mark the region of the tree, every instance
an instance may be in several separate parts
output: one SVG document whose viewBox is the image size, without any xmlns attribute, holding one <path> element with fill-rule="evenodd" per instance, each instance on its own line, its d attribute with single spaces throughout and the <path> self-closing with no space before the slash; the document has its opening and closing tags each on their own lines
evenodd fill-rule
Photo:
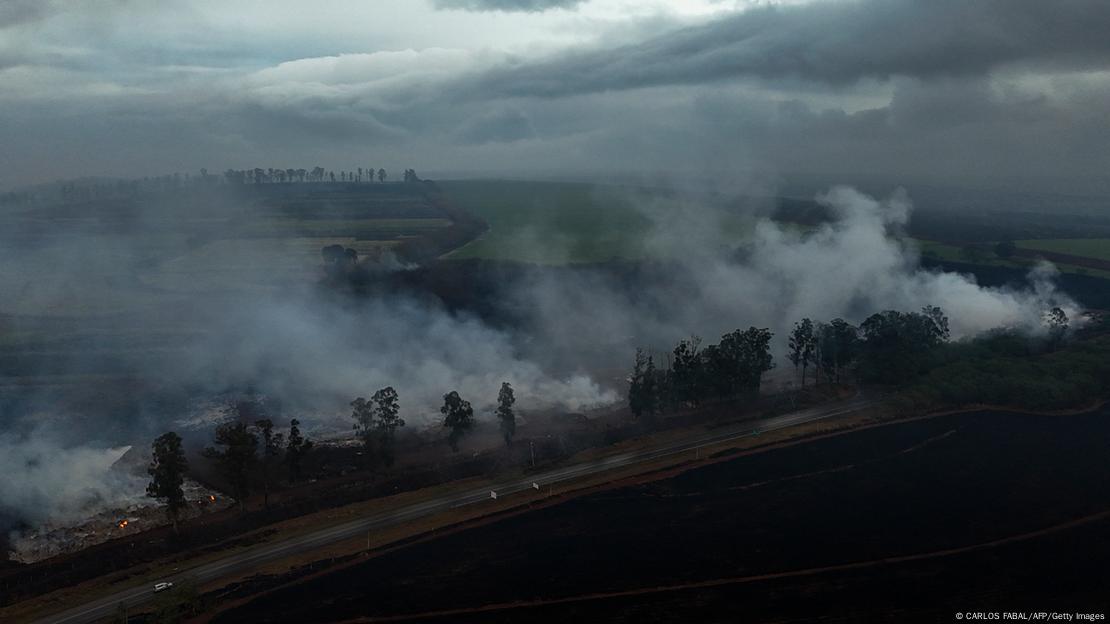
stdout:
<svg viewBox="0 0 1110 624">
<path fill-rule="evenodd" d="M 264 495 L 264 508 L 269 509 L 269 503 L 271 467 L 276 461 L 281 452 L 284 435 L 280 433 L 274 434 L 273 429 L 273 423 L 269 418 L 257 420 L 254 424 L 262 436 L 262 450 L 261 467 Z"/>
<path fill-rule="evenodd" d="M 905 313 L 889 310 L 874 314 L 866 319 L 860 326 L 861 345 L 859 370 L 862 377 L 870 381 L 895 384 L 907 381 L 915 375 L 925 372 L 934 362 L 934 351 L 949 338 L 948 319 L 940 309 L 929 305 L 921 313 Z"/>
<path fill-rule="evenodd" d="M 635 418 L 641 418 L 647 407 L 647 398 L 644 394 L 644 376 L 647 358 L 642 349 L 638 348 L 635 357 L 633 370 L 628 380 L 629 384 L 628 397 L 628 402 L 629 408 Z"/>
<path fill-rule="evenodd" d="M 180 514 L 187 506 L 182 487 L 188 467 L 187 460 L 182 445 L 182 439 L 174 432 L 167 432 L 155 440 L 152 446 L 152 460 L 148 470 L 151 480 L 147 487 L 146 495 L 165 503 L 167 516 L 172 523 L 175 534 L 179 532 L 178 521 Z"/>
<path fill-rule="evenodd" d="M 386 170 L 383 169 L 385 168 L 380 168 L 377 173 L 378 178 L 380 183 L 384 183 L 386 179 L 387 175 Z"/>
<path fill-rule="evenodd" d="M 352 410 L 352 417 L 355 421 L 354 430 L 363 443 L 368 465 L 372 468 L 376 467 L 377 456 L 375 452 L 375 421 L 373 404 L 361 396 L 350 403 Z"/>
<path fill-rule="evenodd" d="M 659 410 L 659 404 L 660 390 L 657 370 L 654 365 L 653 356 L 648 355 L 646 363 L 642 385 L 642 390 L 645 400 L 643 413 L 649 421 L 653 421 L 656 414 Z"/>
<path fill-rule="evenodd" d="M 994 248 L 995 253 L 999 258 L 1008 259 L 1013 256 L 1017 248 L 1016 244 L 1011 240 L 1005 240 L 997 243 Z"/>
<path fill-rule="evenodd" d="M 801 367 L 801 384 L 804 389 L 807 367 L 814 359 L 816 348 L 816 339 L 812 319 L 805 318 L 795 324 L 788 341 L 789 347 L 789 359 L 794 364 L 796 371 Z"/>
<path fill-rule="evenodd" d="M 950 336 L 949 321 L 941 308 L 932 305 L 928 305 L 922 308 L 922 314 L 932 324 L 932 328 L 926 328 L 926 333 L 930 336 L 930 340 L 934 341 L 938 344 L 942 342 L 947 342 Z"/>
<path fill-rule="evenodd" d="M 386 387 L 377 391 L 372 397 L 375 425 L 381 456 L 387 468 L 392 466 L 394 462 L 395 432 L 397 428 L 405 426 L 405 421 L 399 417 L 398 393 L 391 387 Z"/>
<path fill-rule="evenodd" d="M 496 412 L 500 425 L 500 430 L 507 446 L 510 446 L 512 439 L 515 434 L 516 426 L 515 414 L 513 408 L 515 401 L 514 391 L 509 382 L 503 382 L 499 391 L 497 399 L 498 405 Z"/>
<path fill-rule="evenodd" d="M 312 441 L 304 438 L 301 433 L 299 427 L 300 422 L 296 419 L 291 419 L 290 428 L 287 438 L 286 449 L 284 461 L 288 467 L 289 473 L 289 480 L 291 483 L 297 481 L 301 477 L 302 464 L 304 457 L 310 452 L 314 445 Z"/>
<path fill-rule="evenodd" d="M 715 385 L 722 396 L 733 397 L 743 392 L 758 396 L 761 384 L 762 375 L 774 367 L 773 360 L 770 351 L 770 342 L 773 335 L 769 329 L 751 327 L 746 330 L 736 330 L 723 336 L 719 344 L 712 352 L 711 373 L 715 379 Z"/>
<path fill-rule="evenodd" d="M 1069 320 L 1065 312 L 1059 307 L 1054 307 L 1044 315 L 1044 323 L 1048 329 L 1048 336 L 1050 348 L 1056 350 L 1063 341 L 1069 327 Z"/>
<path fill-rule="evenodd" d="M 358 255 L 357 250 L 350 248 L 346 248 L 341 245 L 335 244 L 321 248 L 321 255 L 323 259 L 325 272 L 331 279 L 338 279 L 344 277 L 353 269 L 358 266 Z"/>
<path fill-rule="evenodd" d="M 841 371 L 857 358 L 859 336 L 856 328 L 839 317 L 827 324 L 819 324 L 816 333 L 818 344 L 817 364 L 825 373 L 827 383 L 830 379 L 839 384 L 841 380 Z"/>
<path fill-rule="evenodd" d="M 682 340 L 673 348 L 671 367 L 671 393 L 675 404 L 696 406 L 700 404 L 705 393 L 706 372 L 704 364 L 704 354 L 699 352 L 701 338 L 694 336 L 687 340 Z"/>
<path fill-rule="evenodd" d="M 444 404 L 440 410 L 444 417 L 444 426 L 449 428 L 448 443 L 454 452 L 458 452 L 458 441 L 473 427 L 473 410 L 469 402 L 462 399 L 456 390 L 444 395 Z"/>
<path fill-rule="evenodd" d="M 224 447 L 222 450 L 211 447 L 206 448 L 203 455 L 215 462 L 218 470 L 230 484 L 233 498 L 237 501 L 241 510 L 245 510 L 245 501 L 249 493 L 249 469 L 255 460 L 258 443 L 257 438 L 243 422 L 223 423 L 216 429 L 214 441 L 218 445 Z"/>
</svg>

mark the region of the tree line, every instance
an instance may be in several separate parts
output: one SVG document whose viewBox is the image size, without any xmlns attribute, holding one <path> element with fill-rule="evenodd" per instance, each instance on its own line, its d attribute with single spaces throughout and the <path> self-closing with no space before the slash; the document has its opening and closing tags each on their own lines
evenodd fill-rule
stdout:
<svg viewBox="0 0 1110 624">
<path fill-rule="evenodd" d="M 795 323 L 787 338 L 787 357 L 794 366 L 804 388 L 810 368 L 814 370 L 814 382 L 841 383 L 846 372 L 851 371 L 862 380 L 880 383 L 899 383 L 924 367 L 933 348 L 949 339 L 948 319 L 938 307 L 928 306 L 919 313 L 885 311 L 872 315 L 857 327 L 840 318 L 818 323 L 807 317 Z M 628 405 L 635 417 L 649 417 L 667 410 L 696 407 L 709 400 L 726 400 L 758 396 L 762 375 L 775 367 L 770 347 L 773 334 L 769 329 L 752 327 L 725 334 L 718 343 L 703 346 L 699 337 L 681 340 L 671 351 L 665 367 L 658 367 L 653 357 L 638 348 L 629 380 Z"/>
<path fill-rule="evenodd" d="M 943 348 L 950 340 L 949 319 L 941 308 L 930 305 L 917 312 L 884 311 L 873 314 L 856 327 L 840 317 L 824 323 L 804 318 L 794 324 L 787 337 L 787 355 L 804 389 L 811 369 L 814 383 L 840 384 L 849 373 L 860 382 L 890 385 L 903 385 L 937 366 L 946 357 Z M 762 375 L 774 367 L 770 350 L 772 332 L 752 327 L 723 335 L 719 343 L 702 347 L 699 337 L 681 340 L 669 354 L 665 368 L 657 367 L 654 357 L 638 348 L 629 380 L 628 405 L 635 417 L 651 417 L 663 411 L 696 406 L 710 399 L 723 400 L 758 396 Z M 1060 347 L 1070 322 L 1062 308 L 1054 307 L 1045 313 L 1043 320 L 1046 330 L 1043 342 L 1050 351 Z"/>
<path fill-rule="evenodd" d="M 257 465 L 261 476 L 265 507 L 269 508 L 269 496 L 280 466 L 284 465 L 289 483 L 297 482 L 301 477 L 304 458 L 314 448 L 314 443 L 301 434 L 299 420 L 291 419 L 288 434 L 274 432 L 274 424 L 270 418 L 262 417 L 249 424 L 241 420 L 223 423 L 216 428 L 213 446 L 206 447 L 201 455 L 213 462 L 216 469 L 228 482 L 232 497 L 242 509 L 246 498 L 250 495 L 249 471 Z M 181 436 L 172 431 L 159 436 L 152 445 L 152 460 L 147 472 L 152 477 L 147 488 L 147 495 L 165 504 L 167 516 L 177 534 L 180 515 L 188 506 L 182 487 L 189 467 Z M 238 417 L 257 410 L 258 403 L 241 402 L 229 410 Z"/>
<path fill-rule="evenodd" d="M 228 486 L 230 495 L 242 511 L 251 492 L 251 474 L 260 476 L 264 508 L 269 508 L 271 488 L 276 483 L 278 469 L 285 465 L 289 484 L 301 479 L 303 461 L 315 444 L 302 435 L 297 418 L 291 420 L 288 434 L 277 432 L 264 404 L 257 401 L 241 401 L 224 411 L 231 420 L 216 427 L 212 445 L 204 449 L 202 456 L 211 461 Z M 392 467 L 396 461 L 395 440 L 397 431 L 406 424 L 400 413 L 399 395 L 393 387 L 388 386 L 375 392 L 369 400 L 359 397 L 351 402 L 354 429 L 363 446 L 366 467 L 372 470 Z M 189 507 L 182 487 L 189 467 L 181 436 L 174 432 L 167 432 L 153 442 L 147 495 L 163 503 L 169 520 L 177 534 L 180 515 Z M 464 400 L 456 390 L 443 395 L 442 425 L 449 430 L 446 440 L 452 451 L 457 452 L 461 440 L 474 426 L 474 411 L 469 401 Z M 495 413 L 505 445 L 510 446 L 516 430 L 515 393 L 510 383 L 503 382 L 498 393 Z"/>
<path fill-rule="evenodd" d="M 260 185 L 264 184 L 344 182 L 348 183 L 383 184 L 390 178 L 385 168 L 357 167 L 350 170 L 331 170 L 316 166 L 310 169 L 301 168 L 259 167 L 240 169 L 229 168 L 220 174 L 201 167 L 197 172 L 174 173 L 131 179 L 95 179 L 63 180 L 31 189 L 0 193 L 0 205 L 31 205 L 44 201 L 59 200 L 70 202 L 125 198 L 148 192 L 161 193 L 210 188 L 222 185 Z M 422 182 L 415 169 L 407 168 L 402 172 L 401 181 L 410 184 Z"/>
<path fill-rule="evenodd" d="M 310 170 L 302 168 L 257 168 L 237 170 L 228 168 L 222 175 L 228 184 L 276 184 L 298 182 L 302 183 L 309 182 L 319 183 L 326 182 L 375 183 L 385 183 L 388 178 L 388 173 L 384 168 L 360 167 L 350 170 L 333 171 L 317 166 Z M 414 169 L 404 169 L 402 181 L 406 183 L 421 182 Z M 206 169 L 201 169 L 201 180 L 207 180 L 214 177 L 209 176 Z"/>
</svg>

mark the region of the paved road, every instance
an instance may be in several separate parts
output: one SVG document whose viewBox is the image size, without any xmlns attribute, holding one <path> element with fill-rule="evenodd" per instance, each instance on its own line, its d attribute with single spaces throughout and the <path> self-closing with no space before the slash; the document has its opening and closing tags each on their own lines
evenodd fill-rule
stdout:
<svg viewBox="0 0 1110 624">
<path fill-rule="evenodd" d="M 728 427 L 653 449 L 614 455 L 516 479 L 508 480 L 457 494 L 452 494 L 352 521 L 279 542 L 258 546 L 162 579 L 177 582 L 189 578 L 201 583 L 232 574 L 251 570 L 265 563 L 313 550 L 326 545 L 364 535 L 372 531 L 462 506 L 475 504 L 491 499 L 491 491 L 496 493 L 499 498 L 533 488 L 535 484 L 541 487 L 675 454 L 694 452 L 700 447 L 854 412 L 872 404 L 870 400 L 859 398 L 829 406 L 805 410 Z M 121 603 L 130 609 L 150 601 L 154 596 L 151 585 L 145 585 L 118 592 L 38 621 L 42 624 L 84 624 L 113 615 Z"/>
</svg>

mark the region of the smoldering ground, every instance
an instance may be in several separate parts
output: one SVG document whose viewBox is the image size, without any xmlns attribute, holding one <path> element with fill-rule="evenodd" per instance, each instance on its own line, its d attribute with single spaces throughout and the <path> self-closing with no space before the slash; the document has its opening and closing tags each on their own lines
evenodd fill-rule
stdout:
<svg viewBox="0 0 1110 624">
<path fill-rule="evenodd" d="M 840 316 L 854 323 L 882 309 L 914 310 L 936 304 L 950 315 L 954 337 L 966 337 L 1001 325 L 1038 332 L 1044 310 L 1060 305 L 1073 319 L 1078 306 L 1053 286 L 1050 267 L 1035 269 L 1026 288 L 982 288 L 969 276 L 922 270 L 914 247 L 898 235 L 912 214 L 910 199 L 898 191 L 881 201 L 848 188 L 833 188 L 819 197 L 834 219 L 804 231 L 757 217 L 757 206 L 750 206 L 751 235 L 738 239 L 721 229 L 722 209 L 691 198 L 659 204 L 642 194 L 633 198 L 652 225 L 642 245 L 653 260 L 621 266 L 529 270 L 526 279 L 509 280 L 486 294 L 486 305 L 512 307 L 520 323 L 497 327 L 467 309 L 452 309 L 430 296 L 385 290 L 366 297 L 340 293 L 309 280 L 266 288 L 251 283 L 215 292 L 183 292 L 161 288 L 149 270 L 173 259 L 169 253 L 150 255 L 150 240 L 166 240 L 166 230 L 147 221 L 133 223 L 127 235 L 113 235 L 111 250 L 98 237 L 69 237 L 62 247 L 49 246 L 4 259 L 6 290 L 24 279 L 9 267 L 36 265 L 39 316 L 61 315 L 77 287 L 98 314 L 66 316 L 72 325 L 106 328 L 68 352 L 64 340 L 58 352 L 65 363 L 50 374 L 94 370 L 107 359 L 139 382 L 137 389 L 207 399 L 249 390 L 283 400 L 287 416 L 298 416 L 317 432 L 350 430 L 347 402 L 391 384 L 400 392 L 403 417 L 414 427 L 434 424 L 443 393 L 456 389 L 482 413 L 493 403 L 502 380 L 514 384 L 521 409 L 548 406 L 577 411 L 618 401 L 623 388 L 595 372 L 625 364 L 636 345 L 664 351 L 677 340 L 695 333 L 711 338 L 741 326 L 771 327 L 781 351 L 784 332 L 803 315 L 824 321 Z M 71 403 L 59 412 L 51 385 L 43 385 L 17 403 L 7 402 L 0 447 L 8 477 L 0 481 L 0 512 L 30 522 L 65 514 L 127 494 L 101 460 L 122 443 L 141 444 L 190 417 L 188 402 L 148 402 L 126 416 Z M 113 280 L 110 290 L 89 289 L 90 273 L 122 267 L 131 278 Z M 26 308 L 5 319 L 15 333 L 29 322 Z M 5 305 L 29 303 L 5 297 Z M 136 261 L 107 260 L 121 255 Z"/>
</svg>

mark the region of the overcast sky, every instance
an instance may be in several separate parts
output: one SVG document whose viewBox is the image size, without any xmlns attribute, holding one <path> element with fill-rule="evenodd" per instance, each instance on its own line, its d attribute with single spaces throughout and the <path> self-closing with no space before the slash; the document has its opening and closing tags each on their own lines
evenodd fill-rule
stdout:
<svg viewBox="0 0 1110 624">
<path fill-rule="evenodd" d="M 436 172 L 578 174 L 592 172 L 703 174 L 724 177 L 755 171 L 775 174 L 874 175 L 990 186 L 1010 180 L 1075 180 L 1077 188 L 1105 183 L 1110 171 L 1110 4 L 1104 0 L 820 0 L 808 2 L 754 2 L 739 0 L 272 0 L 182 0 L 172 3 L 131 0 L 0 0 L 0 187 L 85 175 L 127 177 L 257 166 L 351 168 L 368 165 Z"/>
</svg>

